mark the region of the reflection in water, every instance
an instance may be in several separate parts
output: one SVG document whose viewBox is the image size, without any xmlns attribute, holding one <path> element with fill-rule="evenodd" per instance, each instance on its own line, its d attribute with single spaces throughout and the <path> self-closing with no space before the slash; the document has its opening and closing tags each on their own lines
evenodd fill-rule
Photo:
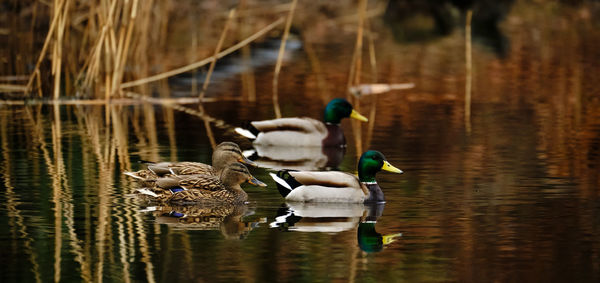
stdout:
<svg viewBox="0 0 600 283">
<path fill-rule="evenodd" d="M 357 231 L 357 236 L 358 244 L 363 251 L 368 252 L 380 252 L 384 246 L 394 242 L 397 238 L 402 236 L 402 233 L 397 233 L 393 234 L 383 235 L 377 232 L 375 228 L 376 221 L 360 222 Z"/>
<path fill-rule="evenodd" d="M 247 205 L 235 205 L 228 204 L 224 205 L 175 205 L 155 206 L 144 208 L 142 212 L 152 212 L 155 218 L 156 223 L 161 224 L 165 224 L 176 229 L 193 230 L 219 230 L 226 239 L 245 239 L 250 231 L 258 227 L 260 223 L 264 223 L 264 220 L 254 221 L 249 222 L 241 220 L 245 217 L 253 214 L 255 212 L 248 210 Z"/>
<path fill-rule="evenodd" d="M 259 167 L 279 170 L 283 169 L 304 170 L 335 169 L 341 164 L 347 147 L 300 147 L 278 146 L 254 144 L 255 154 L 259 157 L 256 161 Z"/>
<path fill-rule="evenodd" d="M 386 235 L 382 235 L 375 230 L 375 224 L 383 212 L 385 203 L 373 204 L 314 203 L 295 203 L 289 202 L 279 207 L 275 221 L 270 223 L 270 228 L 277 228 L 282 231 L 309 232 L 337 233 L 357 228 L 358 223 L 357 235 L 358 245 L 364 252 L 378 252 L 382 250 L 384 245 L 392 243 L 396 238 L 401 236 L 403 233 L 397 233 Z"/>
</svg>

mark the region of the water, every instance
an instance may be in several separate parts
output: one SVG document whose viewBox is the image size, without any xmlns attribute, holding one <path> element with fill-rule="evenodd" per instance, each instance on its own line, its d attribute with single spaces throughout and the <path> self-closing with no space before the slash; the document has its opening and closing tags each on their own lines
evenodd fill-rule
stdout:
<svg viewBox="0 0 600 283">
<path fill-rule="evenodd" d="M 475 41 L 472 116 L 469 123 L 464 120 L 464 36 L 460 29 L 430 41 L 397 41 L 383 25 L 376 41 L 377 75 L 365 62 L 363 82 L 415 83 L 417 88 L 361 98 L 360 112 L 368 115 L 375 109 L 375 124 L 371 132 L 363 123 L 357 145 L 358 128 L 347 120 L 342 123 L 349 145 L 337 168 L 353 173 L 360 147 L 381 150 L 392 164 L 406 171 L 401 175 L 382 172 L 377 176 L 387 200 L 384 206 L 340 205 L 312 205 L 285 204 L 265 169 L 252 169 L 252 174 L 269 185 L 267 189 L 246 186 L 250 201 L 246 206 L 212 209 L 193 207 L 149 207 L 131 195 L 137 185 L 120 172 L 143 168 L 136 160 L 187 160 L 210 162 L 211 144 L 202 118 L 161 106 L 143 104 L 99 106 L 0 106 L 1 138 L 0 247 L 3 251 L 0 264 L 1 282 L 62 281 L 161 281 L 295 281 L 421 282 L 560 281 L 597 282 L 600 278 L 600 204 L 598 195 L 600 155 L 600 107 L 597 63 L 600 59 L 598 21 L 588 16 L 594 6 L 562 6 L 556 11 L 545 5 L 518 2 L 501 23 L 505 52 Z M 324 104 L 330 98 L 344 94 L 354 34 L 331 31 L 334 35 L 311 43 L 321 69 L 316 69 L 305 49 L 292 49 L 279 80 L 283 116 L 305 115 L 319 118 Z M 230 128 L 246 121 L 272 118 L 271 89 L 272 65 L 262 62 L 254 68 L 257 102 L 223 101 L 205 104 L 208 115 L 221 121 L 210 127 L 216 141 L 234 140 L 247 150 L 252 144 L 234 134 Z M 239 72 L 217 76 L 208 96 L 243 97 L 247 94 Z M 277 223 L 281 215 L 295 214 L 292 223 Z M 181 91 L 189 80 L 171 81 Z M 381 244 L 383 235 L 396 235 L 390 243 Z M 189 215 L 184 221 L 174 216 Z"/>
</svg>

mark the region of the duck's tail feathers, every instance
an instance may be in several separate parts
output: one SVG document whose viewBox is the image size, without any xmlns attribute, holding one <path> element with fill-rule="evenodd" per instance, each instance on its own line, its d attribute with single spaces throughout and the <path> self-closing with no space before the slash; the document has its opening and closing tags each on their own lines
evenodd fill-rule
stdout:
<svg viewBox="0 0 600 283">
<path fill-rule="evenodd" d="M 278 171 L 277 174 L 273 173 L 269 173 L 270 175 L 277 184 L 278 191 L 279 191 L 281 195 L 285 198 L 292 190 L 302 185 L 302 184 L 297 181 L 289 172 L 288 170 L 281 170 L 283 171 Z"/>
<path fill-rule="evenodd" d="M 145 180 L 145 178 L 144 178 L 137 173 L 139 172 L 124 172 L 125 175 L 132 177 L 138 180 Z"/>
<path fill-rule="evenodd" d="M 156 164 L 156 162 L 145 160 L 141 159 L 137 161 L 139 162 L 137 163 L 144 164 Z"/>
<path fill-rule="evenodd" d="M 158 197 L 158 195 L 149 189 L 147 188 L 140 188 L 142 189 L 137 189 L 136 192 L 141 194 L 146 195 L 153 197 Z"/>
<path fill-rule="evenodd" d="M 256 139 L 256 135 L 255 135 L 250 131 L 249 130 L 238 127 L 236 127 L 234 131 L 241 135 L 247 138 L 252 140 Z"/>
<path fill-rule="evenodd" d="M 235 128 L 235 132 L 247 138 L 252 140 L 256 139 L 260 131 L 249 122 L 247 122 L 241 127 L 237 127 Z"/>
</svg>

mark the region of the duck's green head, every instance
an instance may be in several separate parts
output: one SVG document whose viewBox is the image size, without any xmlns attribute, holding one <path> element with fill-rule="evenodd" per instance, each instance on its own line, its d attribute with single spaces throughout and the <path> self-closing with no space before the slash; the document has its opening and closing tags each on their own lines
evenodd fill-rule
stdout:
<svg viewBox="0 0 600 283">
<path fill-rule="evenodd" d="M 358 168 L 359 178 L 361 182 L 376 182 L 375 177 L 376 173 L 382 170 L 402 174 L 403 171 L 393 166 L 387 161 L 382 153 L 374 150 L 370 150 L 364 153 L 363 153 L 359 161 Z"/>
<path fill-rule="evenodd" d="M 352 106 L 346 99 L 340 98 L 335 98 L 328 103 L 325 109 L 324 116 L 324 121 L 327 123 L 339 124 L 342 118 L 350 117 L 365 122 L 369 120 L 354 110 Z"/>
</svg>

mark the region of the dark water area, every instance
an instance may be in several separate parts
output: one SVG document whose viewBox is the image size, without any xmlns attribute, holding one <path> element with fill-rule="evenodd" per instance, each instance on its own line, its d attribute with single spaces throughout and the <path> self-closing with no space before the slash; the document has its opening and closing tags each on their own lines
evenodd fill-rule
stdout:
<svg viewBox="0 0 600 283">
<path fill-rule="evenodd" d="M 169 160 L 211 162 L 211 134 L 217 142 L 231 140 L 250 150 L 254 146 L 232 130 L 247 121 L 273 118 L 272 79 L 275 60 L 266 55 L 249 69 L 218 64 L 207 97 L 228 99 L 204 104 L 205 117 L 183 112 L 164 105 L 145 104 L 0 106 L 0 250 L 0 282 L 94 281 L 123 282 L 239 282 L 335 282 L 598 282 L 600 278 L 600 71 L 600 35 L 599 8 L 593 2 L 579 5 L 515 1 L 498 24 L 504 51 L 473 39 L 473 97 L 470 120 L 465 119 L 463 98 L 465 91 L 464 30 L 457 26 L 445 34 L 413 39 L 408 29 L 432 27 L 432 20 L 424 14 L 399 24 L 406 36 L 397 35 L 392 23 L 374 19 L 376 71 L 365 58 L 361 83 L 415 83 L 415 88 L 362 97 L 355 106 L 375 123 L 342 122 L 348 145 L 334 168 L 355 174 L 359 154 L 368 148 L 382 151 L 390 163 L 404 171 L 403 175 L 381 172 L 376 176 L 387 200 L 382 206 L 285 203 L 267 169 L 251 168 L 252 175 L 268 184 L 267 189 L 244 185 L 250 199 L 249 205 L 214 207 L 149 206 L 132 195 L 138 184 L 121 173 L 144 168 L 137 160 Z M 303 36 L 298 47 L 290 48 L 278 81 L 282 115 L 321 118 L 323 106 L 330 98 L 344 96 L 356 33 L 334 27 Z M 168 80 L 174 96 L 187 96 L 192 74 Z M 248 72 L 252 72 L 256 101 L 248 101 Z"/>
</svg>

